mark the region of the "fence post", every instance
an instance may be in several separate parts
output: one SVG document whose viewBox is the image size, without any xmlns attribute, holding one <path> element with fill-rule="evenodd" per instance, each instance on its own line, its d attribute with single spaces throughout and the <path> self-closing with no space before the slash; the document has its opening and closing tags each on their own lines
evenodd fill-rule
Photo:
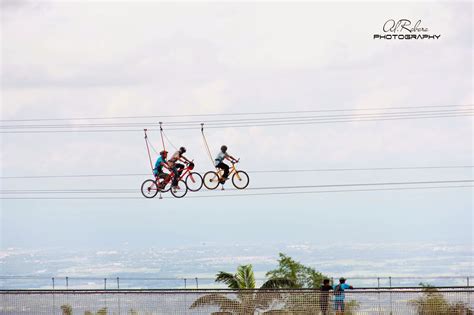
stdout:
<svg viewBox="0 0 474 315">
<path fill-rule="evenodd" d="M 55 290 L 55 280 L 53 276 L 52 278 L 53 292 L 52 296 L 53 304 L 52 314 L 54 314 L 55 310 L 56 310 L 55 297 L 54 288 Z"/>
<path fill-rule="evenodd" d="M 188 279 L 184 278 L 184 287 L 186 290 L 187 286 L 187 280 Z"/>
<path fill-rule="evenodd" d="M 107 278 L 104 278 L 104 290 L 108 289 L 107 288 Z"/>
<path fill-rule="evenodd" d="M 116 278 L 117 284 L 117 289 L 120 289 L 119 277 Z"/>
<path fill-rule="evenodd" d="M 380 294 L 380 290 L 378 293 L 378 314 L 381 314 L 381 307 Z M 380 287 L 380 277 L 377 277 L 377 288 L 379 291 Z"/>
<path fill-rule="evenodd" d="M 68 288 L 69 282 L 68 284 L 69 280 L 69 279 L 66 275 L 66 290 L 68 290 Z"/>
<path fill-rule="evenodd" d="M 198 289 L 199 288 L 198 283 L 198 278 L 197 277 L 195 278 L 196 284 L 196 289 Z"/>
<path fill-rule="evenodd" d="M 471 305 L 471 294 L 470 296 L 469 292 L 467 292 L 468 298 L 468 305 Z M 470 279 L 468 275 L 466 279 L 467 281 L 467 286 L 469 290 L 470 284 Z"/>
<path fill-rule="evenodd" d="M 393 277 L 389 276 L 389 280 L 390 294 L 390 315 L 394 314 L 393 313 L 392 295 L 392 278 Z"/>
</svg>

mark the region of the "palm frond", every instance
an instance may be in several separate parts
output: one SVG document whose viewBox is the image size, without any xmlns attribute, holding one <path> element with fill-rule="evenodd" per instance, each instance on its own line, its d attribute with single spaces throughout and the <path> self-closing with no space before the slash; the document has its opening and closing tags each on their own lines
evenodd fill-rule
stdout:
<svg viewBox="0 0 474 315">
<path fill-rule="evenodd" d="M 226 272 L 220 271 L 216 276 L 215 282 L 220 282 L 226 284 L 229 288 L 234 289 L 240 289 L 240 286 L 238 281 L 235 276 L 231 274 Z"/>
<path fill-rule="evenodd" d="M 275 289 L 290 288 L 294 288 L 298 285 L 293 280 L 286 278 L 273 278 L 271 279 L 266 281 L 261 287 L 261 289 Z"/>
<path fill-rule="evenodd" d="M 235 277 L 237 280 L 241 289 L 254 289 L 256 284 L 255 283 L 255 278 L 253 268 L 251 264 L 247 265 L 240 265 L 237 270 Z"/>
<path fill-rule="evenodd" d="M 192 309 L 199 307 L 212 306 L 216 306 L 222 311 L 237 311 L 241 309 L 241 304 L 239 301 L 233 300 L 223 295 L 214 293 L 215 294 L 210 294 L 202 296 L 195 300 L 189 308 Z"/>
</svg>

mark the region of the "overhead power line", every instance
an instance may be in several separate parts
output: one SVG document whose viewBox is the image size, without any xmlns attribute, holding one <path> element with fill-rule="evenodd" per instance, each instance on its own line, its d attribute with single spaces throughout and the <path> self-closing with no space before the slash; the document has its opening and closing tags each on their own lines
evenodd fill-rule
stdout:
<svg viewBox="0 0 474 315">
<path fill-rule="evenodd" d="M 194 195 L 186 196 L 185 199 L 192 198 L 208 198 L 231 197 L 247 197 L 258 196 L 281 195 L 313 194 L 336 193 L 359 192 L 384 191 L 392 191 L 415 190 L 438 189 L 468 188 L 474 188 L 474 185 L 456 185 L 454 186 L 437 186 L 415 187 L 405 187 L 383 188 L 355 189 L 329 190 L 305 191 L 277 192 L 253 193 L 229 194 L 201 195 Z M 3 200 L 139 200 L 137 199 L 146 200 L 150 200 L 143 197 L 113 197 L 109 196 L 105 197 L 94 197 L 85 196 L 81 197 L 0 197 Z M 164 196 L 165 199 L 175 199 L 174 197 L 168 196 Z"/>
<path fill-rule="evenodd" d="M 124 119 L 136 119 L 159 118 L 193 117 L 202 117 L 225 116 L 235 116 L 258 115 L 268 115 L 289 114 L 306 113 L 329 112 L 338 112 L 359 111 L 382 110 L 414 109 L 427 108 L 446 108 L 465 107 L 474 106 L 471 104 L 467 104 L 463 105 L 439 105 L 417 106 L 386 107 L 357 108 L 341 109 L 331 109 L 309 110 L 279 111 L 249 112 L 228 113 L 230 112 L 219 113 L 185 114 L 144 115 L 126 116 L 113 116 L 91 117 L 80 117 L 58 118 L 40 118 L 18 119 L 6 119 L 0 120 L 0 122 L 10 122 L 43 121 L 93 120 Z"/>
<path fill-rule="evenodd" d="M 262 170 L 249 170 L 248 173 L 285 173 L 308 172 L 329 172 L 362 171 L 379 171 L 402 170 L 418 170 L 441 169 L 463 169 L 474 168 L 474 165 L 460 165 L 456 166 L 419 166 L 397 167 L 385 167 L 363 168 L 332 168 L 310 169 L 296 169 Z M 0 179 L 31 179 L 54 178 L 72 178 L 105 177 L 118 177 L 141 176 L 150 176 L 150 173 L 112 173 L 110 174 L 84 174 L 62 175 L 32 175 L 10 176 L 0 176 Z"/>
<path fill-rule="evenodd" d="M 332 115 L 312 115 L 288 116 L 256 118 L 213 119 L 209 120 L 168 121 L 164 123 L 167 126 L 181 127 L 185 126 L 196 125 L 203 123 L 207 125 L 214 125 L 264 123 L 275 123 L 282 122 L 324 120 L 364 118 L 404 117 L 433 116 L 451 114 L 466 114 L 473 113 L 473 109 L 469 109 L 418 111 L 410 111 L 379 113 L 363 113 L 359 114 L 355 113 Z M 94 127 L 99 128 L 122 127 L 133 127 L 156 124 L 156 121 L 150 121 L 146 122 L 138 122 L 92 123 L 49 124 L 24 124 L 0 125 L 0 128 L 6 129 L 59 128 L 87 128 Z"/>
<path fill-rule="evenodd" d="M 223 124 L 206 126 L 206 128 L 211 129 L 238 128 L 263 127 L 298 125 L 298 126 L 305 125 L 309 125 L 333 123 L 348 123 L 374 121 L 384 121 L 430 119 L 442 118 L 463 117 L 473 116 L 474 112 L 469 113 L 445 115 L 416 116 L 404 117 L 381 118 L 361 119 L 351 119 L 329 120 L 309 120 L 303 119 L 298 121 L 284 122 L 241 123 L 231 124 Z M 98 133 L 133 132 L 143 132 L 143 129 L 79 129 L 75 130 L 22 130 L 0 131 L 0 134 L 31 134 L 54 133 Z M 200 126 L 195 126 L 175 127 L 167 128 L 167 130 L 200 130 Z M 153 128 L 148 128 L 147 131 L 159 131 L 159 129 Z"/>
<path fill-rule="evenodd" d="M 459 179 L 457 180 L 448 180 L 426 181 L 415 181 L 393 182 L 362 183 L 336 184 L 305 185 L 277 186 L 248 187 L 246 190 L 272 190 L 295 189 L 324 188 L 349 187 L 370 186 L 388 186 L 411 185 L 442 184 L 467 183 L 472 183 L 474 180 L 470 179 Z M 62 193 L 112 193 L 116 194 L 131 193 L 136 193 L 140 190 L 133 188 L 108 188 L 104 189 L 100 188 L 89 188 L 85 189 L 82 188 L 78 189 L 42 189 L 34 190 L 36 189 L 6 190 L 0 190 L 0 194 L 23 194 Z M 230 188 L 227 190 L 235 191 L 239 191 L 238 189 Z M 199 192 L 205 191 L 204 189 Z"/>
</svg>

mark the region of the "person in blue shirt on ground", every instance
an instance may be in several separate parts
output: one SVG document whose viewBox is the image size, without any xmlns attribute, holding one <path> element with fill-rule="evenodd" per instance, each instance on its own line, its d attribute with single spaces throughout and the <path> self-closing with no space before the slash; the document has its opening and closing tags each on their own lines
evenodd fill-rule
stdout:
<svg viewBox="0 0 474 315">
<path fill-rule="evenodd" d="M 228 149 L 226 145 L 221 145 L 221 150 L 218 154 L 215 159 L 215 167 L 222 169 L 224 173 L 223 172 L 223 177 L 221 178 L 220 183 L 224 184 L 229 174 L 229 167 L 228 165 L 224 163 L 225 158 L 233 163 L 237 163 L 239 161 L 230 155 L 228 154 L 227 153 L 227 149 Z"/>
<path fill-rule="evenodd" d="M 354 288 L 350 285 L 345 283 L 346 279 L 342 277 L 339 280 L 339 284 L 335 285 L 334 286 L 333 291 L 334 289 L 334 309 L 336 313 L 336 315 L 345 313 L 344 312 L 344 301 L 345 297 L 344 290 L 348 289 L 352 289 Z"/>
</svg>

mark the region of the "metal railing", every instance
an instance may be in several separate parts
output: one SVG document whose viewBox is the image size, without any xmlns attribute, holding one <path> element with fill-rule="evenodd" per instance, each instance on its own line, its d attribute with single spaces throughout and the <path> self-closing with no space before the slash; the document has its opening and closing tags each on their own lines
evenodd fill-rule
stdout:
<svg viewBox="0 0 474 315">
<path fill-rule="evenodd" d="M 102 277 L 38 276 L 31 275 L 19 276 L 15 275 L 9 276 L 0 276 L 0 289 L 66 289 L 127 289 L 136 288 L 149 289 L 153 288 L 162 289 L 189 289 L 212 288 L 225 288 L 222 284 L 215 283 L 215 278 L 207 277 L 154 277 L 106 276 Z M 442 287 L 459 287 L 461 286 L 470 287 L 472 276 L 423 276 L 413 277 L 381 276 L 379 277 L 346 277 L 352 286 L 356 287 L 377 288 L 386 287 L 390 288 L 409 287 L 415 287 L 422 283 L 428 283 L 435 286 Z M 257 286 L 267 280 L 263 278 L 256 278 Z M 331 277 L 332 283 L 336 283 L 338 278 Z"/>
</svg>

